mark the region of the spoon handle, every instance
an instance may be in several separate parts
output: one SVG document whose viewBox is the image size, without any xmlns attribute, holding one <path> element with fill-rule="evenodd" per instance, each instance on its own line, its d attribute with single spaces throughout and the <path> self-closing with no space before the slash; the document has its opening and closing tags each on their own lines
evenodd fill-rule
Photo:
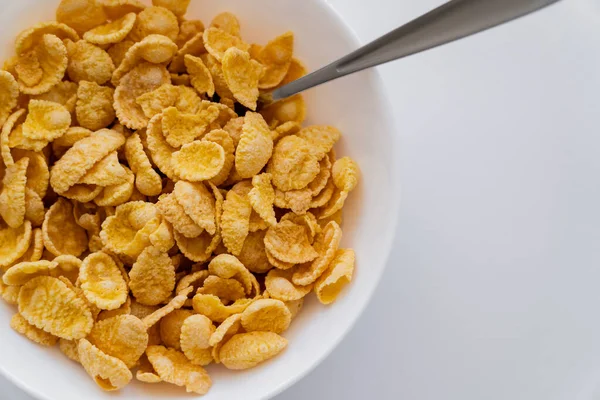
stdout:
<svg viewBox="0 0 600 400">
<path fill-rule="evenodd" d="M 452 0 L 397 29 L 381 37 L 346 56 L 308 75 L 286 85 L 273 92 L 273 100 L 284 98 L 321 84 L 359 71 L 436 47 L 474 34 L 507 22 L 543 8 L 560 0 Z"/>
</svg>

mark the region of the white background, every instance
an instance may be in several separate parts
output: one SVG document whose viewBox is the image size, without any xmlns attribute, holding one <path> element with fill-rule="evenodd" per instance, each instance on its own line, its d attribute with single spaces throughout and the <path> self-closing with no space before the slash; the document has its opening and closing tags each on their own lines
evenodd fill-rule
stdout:
<svg viewBox="0 0 600 400">
<path fill-rule="evenodd" d="M 512 24 L 381 68 L 394 106 L 403 147 L 402 155 L 403 201 L 400 225 L 394 253 L 377 294 L 353 331 L 323 364 L 292 388 L 278 396 L 277 400 L 334 399 L 487 400 L 577 400 L 600 399 L 600 142 L 599 116 L 600 70 L 600 3 L 596 0 L 565 0 L 552 8 Z M 439 0 L 328 0 L 365 42 L 443 3 Z M 0 377 L 0 399 L 31 400 Z"/>
</svg>

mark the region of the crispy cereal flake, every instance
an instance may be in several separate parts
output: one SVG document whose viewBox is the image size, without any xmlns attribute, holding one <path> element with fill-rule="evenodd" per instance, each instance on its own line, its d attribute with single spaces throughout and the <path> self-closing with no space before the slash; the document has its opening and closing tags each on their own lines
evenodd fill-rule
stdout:
<svg viewBox="0 0 600 400">
<path fill-rule="evenodd" d="M 183 353 L 173 349 L 168 349 L 162 346 L 150 346 L 146 351 L 147 356 L 154 369 L 163 381 L 185 387 L 188 393 L 194 393 L 202 395 L 207 393 L 212 383 L 208 374 L 201 366 L 192 364 Z"/>
<path fill-rule="evenodd" d="M 258 84 L 264 72 L 263 66 L 256 61 L 251 59 L 249 53 L 236 47 L 231 47 L 226 51 L 222 57 L 222 62 L 223 76 L 227 85 L 238 102 L 252 110 L 256 110 L 259 93 Z"/>
<path fill-rule="evenodd" d="M 149 305 L 157 305 L 168 299 L 169 296 L 175 287 L 175 269 L 170 259 L 167 254 L 154 247 L 150 246 L 145 249 L 139 256 L 133 266 L 129 274 L 130 278 L 130 288 L 136 300 L 142 304 Z"/>
<path fill-rule="evenodd" d="M 83 36 L 83 38 L 90 43 L 98 45 L 104 45 L 114 43 L 118 43 L 125 39 L 134 26 L 136 19 L 136 13 L 129 13 L 124 16 L 112 22 L 99 26 L 88 31 Z"/>
<path fill-rule="evenodd" d="M 82 291 L 88 300 L 99 308 L 105 310 L 113 310 L 118 308 L 127 301 L 127 285 L 120 271 L 112 257 L 103 252 L 97 252 L 89 255 L 84 259 L 80 269 L 79 277 Z"/>
<path fill-rule="evenodd" d="M 262 362 L 274 357 L 287 347 L 287 340 L 275 333 L 271 332 L 250 332 L 235 335 L 221 348 L 219 357 L 224 366 L 230 369 L 237 370 L 252 368 Z"/>
<path fill-rule="evenodd" d="M 109 356 L 85 339 L 79 340 L 78 349 L 79 359 L 85 370 L 103 390 L 110 391 L 118 390 L 126 386 L 131 380 L 133 376 L 125 363 L 116 357 Z"/>
<path fill-rule="evenodd" d="M 77 92 L 76 113 L 77 120 L 82 127 L 94 131 L 108 127 L 114 120 L 116 115 L 113 106 L 114 89 L 107 87 L 101 86 L 94 82 L 80 81 Z"/>
<path fill-rule="evenodd" d="M 128 368 L 132 368 L 144 353 L 148 343 L 148 334 L 145 326 L 139 318 L 132 315 L 121 315 L 106 319 L 96 323 L 87 338 L 92 344 L 107 355 L 117 358 L 124 362 Z"/>
<path fill-rule="evenodd" d="M 194 141 L 184 145 L 180 148 L 182 149 L 172 154 L 172 161 L 174 172 L 179 178 L 193 182 L 208 180 L 216 176 L 222 170 L 225 160 L 225 153 L 223 148 L 219 145 L 213 142 L 207 141 Z"/>
</svg>

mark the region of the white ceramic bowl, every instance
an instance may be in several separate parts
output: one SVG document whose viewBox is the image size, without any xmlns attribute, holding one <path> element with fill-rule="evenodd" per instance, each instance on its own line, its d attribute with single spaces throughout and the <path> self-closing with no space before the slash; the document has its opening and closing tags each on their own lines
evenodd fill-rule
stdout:
<svg viewBox="0 0 600 400">
<path fill-rule="evenodd" d="M 307 373 L 329 354 L 351 328 L 370 298 L 385 267 L 391 248 L 399 208 L 398 139 L 380 79 L 375 71 L 366 71 L 306 92 L 308 123 L 331 124 L 341 129 L 343 137 L 336 150 L 338 154 L 352 156 L 361 167 L 362 181 L 350 198 L 344 213 L 342 246 L 355 248 L 357 264 L 354 280 L 332 306 L 322 306 L 311 296 L 305 304 L 304 309 L 284 336 L 289 339 L 289 346 L 281 355 L 255 369 L 241 372 L 228 371 L 221 366 L 208 366 L 214 384 L 205 399 L 241 399 L 252 400 L 269 398 L 283 390 Z M 288 29 L 295 32 L 296 54 L 312 71 L 357 48 L 359 44 L 352 32 L 324 0 L 193 0 L 188 12 L 188 18 L 201 18 L 206 24 L 220 11 L 232 11 L 241 19 L 243 39 L 250 42 L 263 43 Z M 46 400 L 155 399 L 181 399 L 193 397 L 182 388 L 166 384 L 144 385 L 134 382 L 122 392 L 108 394 L 99 389 L 80 366 L 64 357 L 59 350 L 39 347 L 11 330 L 8 320 L 16 310 L 0 301 L 0 371 L 16 384 L 37 398 Z M 53 19 L 58 0 L 20 0 L 3 2 L 3 9 L 0 15 L 0 59 L 4 60 L 13 53 L 13 40 L 18 32 L 38 22 Z M 367 343 L 374 338 L 364 338 Z"/>
</svg>

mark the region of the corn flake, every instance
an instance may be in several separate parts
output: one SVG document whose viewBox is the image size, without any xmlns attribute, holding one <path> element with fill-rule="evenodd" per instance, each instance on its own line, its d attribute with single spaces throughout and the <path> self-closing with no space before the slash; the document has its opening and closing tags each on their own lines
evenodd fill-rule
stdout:
<svg viewBox="0 0 600 400">
<path fill-rule="evenodd" d="M 267 171 L 272 174 L 273 182 L 274 186 L 283 191 L 296 190 L 305 188 L 310 182 L 314 180 L 320 171 L 319 160 L 317 156 L 313 153 L 310 142 L 295 135 L 291 135 L 283 138 L 278 142 L 274 149 L 272 157 L 268 164 Z"/>
<path fill-rule="evenodd" d="M 211 294 L 219 297 L 221 301 L 227 303 L 245 298 L 246 294 L 244 288 L 240 282 L 234 279 L 227 279 L 212 275 L 204 280 L 203 287 L 199 289 L 197 293 L 204 294 Z"/>
<path fill-rule="evenodd" d="M 208 180 L 215 177 L 223 168 L 225 160 L 225 153 L 223 148 L 219 145 L 213 142 L 207 141 L 195 141 L 190 143 L 183 145 L 181 149 L 172 155 L 172 161 L 174 172 L 179 178 L 193 182 Z"/>
<path fill-rule="evenodd" d="M 145 350 L 148 344 L 148 334 L 145 326 L 140 319 L 132 315 L 121 315 L 97 322 L 86 339 L 104 353 L 109 356 L 117 358 L 124 362 L 128 368 L 133 368 Z"/>
<path fill-rule="evenodd" d="M 127 53 L 132 46 L 135 45 L 135 42 L 130 40 L 125 40 L 115 44 L 111 46 L 106 50 L 113 62 L 115 68 L 119 68 Z"/>
<path fill-rule="evenodd" d="M 241 196 L 231 190 L 227 194 L 226 199 L 223 205 L 222 224 L 222 230 L 223 242 L 227 248 L 232 254 L 236 255 L 240 254 L 245 239 L 249 232 L 249 221 L 252 207 L 246 196 Z"/>
<path fill-rule="evenodd" d="M 183 20 L 180 24 L 178 37 L 175 41 L 179 48 L 183 47 L 188 41 L 198 34 L 202 34 L 204 30 L 204 25 L 202 21 L 198 20 Z"/>
<path fill-rule="evenodd" d="M 219 115 L 219 110 L 215 107 L 211 107 L 196 114 L 189 114 L 180 112 L 176 107 L 170 107 L 163 110 L 162 129 L 166 140 L 172 147 L 177 148 L 192 142 L 197 138 L 203 135 L 211 122 L 216 120 Z"/>
<path fill-rule="evenodd" d="M 162 346 L 150 346 L 146 351 L 148 358 L 154 369 L 163 381 L 174 384 L 178 386 L 185 386 L 188 393 L 194 393 L 202 395 L 207 393 L 212 383 L 208 374 L 201 366 L 192 364 L 183 353 L 173 349 L 168 349 Z"/>
<path fill-rule="evenodd" d="M 15 314 L 10 321 L 10 325 L 12 329 L 34 342 L 43 346 L 50 347 L 54 346 L 57 342 L 58 338 L 30 324 L 23 316 L 19 314 Z"/>
<path fill-rule="evenodd" d="M 159 34 L 167 37 L 173 41 L 177 39 L 179 32 L 179 24 L 176 16 L 171 11 L 166 8 L 153 6 L 146 8 L 139 13 L 133 29 L 130 35 L 132 39 L 139 41 L 148 36 L 154 34 Z"/>
<path fill-rule="evenodd" d="M 114 151 L 105 157 L 96 164 L 81 178 L 80 183 L 91 185 L 108 186 L 123 183 L 127 178 L 127 173 L 123 166 L 119 163 L 117 151 Z"/>
<path fill-rule="evenodd" d="M 157 65 L 147 62 L 141 62 L 119 80 L 119 83 L 115 90 L 114 101 L 114 107 L 119 121 L 125 126 L 131 129 L 140 129 L 146 127 L 149 119 L 145 115 L 141 106 L 136 103 L 136 99 L 145 93 L 151 92 L 166 83 L 170 83 L 170 76 L 164 65 Z"/>
<path fill-rule="evenodd" d="M 84 259 L 80 269 L 79 278 L 83 292 L 89 302 L 104 310 L 113 310 L 118 308 L 127 301 L 127 285 L 115 261 L 107 254 L 103 252 L 97 252 L 89 255 Z"/>
<path fill-rule="evenodd" d="M 137 0 L 103 0 L 102 4 L 107 15 L 110 20 L 116 20 L 130 13 L 133 13 L 137 14 L 144 10 L 147 7 L 141 1 Z"/>
<path fill-rule="evenodd" d="M 41 228 L 35 228 L 32 233 L 31 241 L 27 250 L 16 262 L 21 262 L 26 261 L 31 262 L 40 260 L 44 249 L 43 242 L 42 232 Z"/>
<path fill-rule="evenodd" d="M 270 297 L 286 302 L 293 301 L 301 299 L 309 293 L 312 291 L 312 285 L 303 286 L 295 285 L 292 280 L 293 271 L 284 271 L 276 269 L 272 269 L 267 275 L 265 279 L 265 285 Z"/>
<path fill-rule="evenodd" d="M 193 299 L 193 304 L 194 310 L 198 313 L 206 316 L 214 322 L 222 322 L 232 315 L 243 312 L 243 310 L 253 301 L 249 299 L 241 299 L 228 306 L 225 306 L 218 297 L 210 294 L 196 294 Z"/>
<path fill-rule="evenodd" d="M 167 299 L 175 287 L 175 270 L 167 254 L 152 246 L 146 248 L 139 256 L 133 266 L 129 274 L 131 280 L 129 286 L 136 300 L 142 304 L 149 305 L 158 305 Z"/>
<path fill-rule="evenodd" d="M 172 312 L 163 318 L 161 320 L 159 324 L 160 333 L 162 341 L 166 346 L 177 350 L 181 350 L 180 341 L 180 337 L 184 321 L 189 317 L 193 315 L 192 311 L 181 309 Z"/>
<path fill-rule="evenodd" d="M 342 233 L 341 229 L 338 224 L 334 222 L 329 222 L 315 242 L 315 247 L 318 249 L 319 255 L 312 263 L 308 263 L 301 266 L 294 272 L 293 278 L 293 282 L 298 285 L 307 285 L 314 282 L 325 272 L 335 255 L 341 239 Z"/>
<path fill-rule="evenodd" d="M 134 189 L 134 182 L 135 176 L 129 168 L 122 166 L 125 172 L 125 177 L 123 182 L 101 188 L 99 185 L 101 192 L 93 199 L 95 204 L 102 207 L 113 207 L 121 205 L 128 201 L 134 201 L 133 197 Z"/>
<path fill-rule="evenodd" d="M 203 315 L 197 314 L 186 318 L 181 327 L 180 339 L 181 349 L 186 357 L 189 359 L 192 364 L 202 366 L 207 365 L 213 361 L 209 341 L 215 331 L 215 327 L 210 319 Z"/>
<path fill-rule="evenodd" d="M 4 220 L 10 227 L 17 228 L 23 224 L 26 210 L 25 196 L 26 186 L 26 174 L 29 162 L 28 158 L 24 157 L 6 169 L 4 177 L 2 181 L 3 186 L 0 195 L 0 214 Z"/>
<path fill-rule="evenodd" d="M 128 13 L 122 17 L 107 24 L 99 26 L 88 31 L 83 35 L 83 39 L 93 44 L 102 45 L 118 43 L 125 39 L 134 26 L 136 19 L 136 13 Z"/>
<path fill-rule="evenodd" d="M 294 57 L 293 56 L 287 73 L 283 79 L 276 88 L 281 87 L 298 79 L 306 75 L 307 75 L 308 71 L 305 65 L 301 61 Z"/>
<path fill-rule="evenodd" d="M 69 59 L 67 73 L 70 79 L 75 82 L 85 81 L 94 82 L 101 85 L 109 81 L 115 69 L 115 66 L 109 54 L 104 50 L 84 40 L 81 40 L 77 42 L 67 41 L 67 48 Z"/>
<path fill-rule="evenodd" d="M 77 224 L 73 216 L 73 207 L 70 202 L 60 198 L 57 202 L 52 205 L 46 214 L 42 227 L 45 248 L 56 256 L 64 254 L 70 254 L 77 257 L 83 253 L 87 248 L 88 241 L 86 231 Z"/>
<path fill-rule="evenodd" d="M 0 268 L 5 271 L 10 266 L 17 260 L 24 255 L 28 248 L 32 237 L 31 221 L 25 220 L 23 224 L 16 228 L 9 227 L 4 221 L 0 222 L 0 242 L 2 245 L 0 248 Z"/>
<path fill-rule="evenodd" d="M 229 12 L 224 12 L 215 16 L 211 22 L 210 26 L 226 32 L 231 35 L 235 36 L 240 37 L 240 24 L 236 16 Z"/>
<path fill-rule="evenodd" d="M 236 169 L 242 178 L 248 178 L 252 177 L 260 172 L 270 159 L 273 151 L 273 140 L 269 129 L 266 123 L 260 114 L 248 112 L 245 117 L 239 142 L 236 150 L 235 163 Z"/>
<path fill-rule="evenodd" d="M 338 249 L 326 272 L 321 275 L 315 284 L 315 292 L 320 302 L 324 304 L 329 304 L 335 301 L 341 291 L 352 279 L 355 260 L 355 255 L 353 250 L 349 249 Z"/>
<path fill-rule="evenodd" d="M 275 333 L 271 332 L 249 332 L 247 333 L 237 334 L 224 344 L 220 351 L 219 357 L 224 366 L 229 369 L 238 370 L 251 368 L 269 359 L 274 357 L 287 347 L 287 340 Z"/>
<path fill-rule="evenodd" d="M 159 195 L 162 189 L 162 182 L 159 175 L 154 170 L 144 150 L 142 142 L 139 135 L 136 133 L 128 138 L 125 145 L 125 152 L 127 160 L 132 171 L 135 175 L 135 184 L 138 190 L 143 194 L 149 196 L 154 196 Z"/>
<path fill-rule="evenodd" d="M 86 336 L 92 329 L 93 321 L 91 313 L 84 301 L 79 298 L 66 284 L 55 278 L 47 276 L 39 276 L 27 282 L 20 290 L 18 302 L 20 314 L 31 324 L 53 335 L 66 339 L 79 339 Z"/>
<path fill-rule="evenodd" d="M 52 270 L 56 268 L 58 264 L 52 261 L 40 260 L 41 261 L 27 262 L 21 262 L 13 266 L 6 271 L 2 278 L 4 283 L 7 285 L 19 286 L 23 285 L 32 279 L 38 276 L 49 276 Z"/>
<path fill-rule="evenodd" d="M 186 213 L 184 208 L 178 203 L 175 195 L 171 193 L 171 194 L 161 196 L 157 204 L 158 209 L 166 220 L 167 220 L 172 224 L 175 231 L 180 233 L 187 238 L 193 238 L 197 237 L 202 233 L 203 229 L 196 224 Z M 177 235 L 175 237 L 177 240 Z"/>
<path fill-rule="evenodd" d="M 133 376 L 125 363 L 116 357 L 109 356 L 85 339 L 81 339 L 78 344 L 78 353 L 80 361 L 86 371 L 103 390 L 110 391 L 118 390 L 126 386 L 131 380 Z"/>
<path fill-rule="evenodd" d="M 140 359 L 138 368 L 136 372 L 136 380 L 146 383 L 158 383 L 163 381 L 156 373 L 156 372 L 148 360 L 146 355 L 144 354 Z"/>
<path fill-rule="evenodd" d="M 225 79 L 221 63 L 214 57 L 207 53 L 199 55 L 205 65 L 209 70 L 212 77 L 215 88 L 215 92 L 222 98 L 233 98 L 233 94 L 228 85 Z"/>
<path fill-rule="evenodd" d="M 59 5 L 56 11 L 56 18 L 58 22 L 66 24 L 80 33 L 82 33 L 106 22 L 107 17 L 101 4 L 95 0 L 62 0 Z"/>
<path fill-rule="evenodd" d="M 142 94 L 141 96 L 136 99 L 136 103 L 140 105 L 146 117 L 151 118 L 160 113 L 165 109 L 174 105 L 179 96 L 179 92 L 177 88 L 170 84 L 165 84 L 150 92 Z"/>
<path fill-rule="evenodd" d="M 244 265 L 234 256 L 227 254 L 220 254 L 211 260 L 208 268 L 210 273 L 225 279 L 233 278 L 241 282 L 248 296 L 253 295 L 251 294 L 257 295 L 259 291 L 259 285 L 256 279 Z"/>
<path fill-rule="evenodd" d="M 77 280 L 79 276 L 79 272 L 81 268 L 82 262 L 79 258 L 71 255 L 61 255 L 51 260 L 57 264 L 56 268 L 51 270 L 51 275 L 55 277 L 63 276 L 70 280 L 74 284 Z"/>
<path fill-rule="evenodd" d="M 282 221 L 273 227 L 269 228 L 265 237 L 265 247 L 270 253 L 278 259 L 287 263 L 302 263 L 314 260 L 319 255 L 310 244 L 307 233 L 303 226 L 294 223 L 290 221 Z"/>
<path fill-rule="evenodd" d="M 67 130 L 71 123 L 71 115 L 65 107 L 57 103 L 43 100 L 31 100 L 29 104 L 29 108 L 27 117 L 23 125 L 23 136 L 29 139 L 36 140 L 42 140 L 51 141 L 63 135 Z"/>
<path fill-rule="evenodd" d="M 268 123 L 271 124 L 276 121 L 279 124 L 283 124 L 290 121 L 300 123 L 300 124 L 306 119 L 306 106 L 304 98 L 301 94 L 297 94 L 275 102 L 264 107 L 260 112 Z"/>
<path fill-rule="evenodd" d="M 294 36 L 292 32 L 286 32 L 268 43 L 258 54 L 257 60 L 265 66 L 265 73 L 259 83 L 259 89 L 270 89 L 275 87 L 283 80 L 287 73 L 291 64 L 293 54 L 294 42 Z"/>
<path fill-rule="evenodd" d="M 101 86 L 94 82 L 81 81 L 77 93 L 76 114 L 77 120 L 82 127 L 89 129 L 93 131 L 105 128 L 112 123 L 115 118 L 115 111 L 113 107 L 113 103 L 114 89 Z"/>
<path fill-rule="evenodd" d="M 61 40 L 68 39 L 76 41 L 79 37 L 76 31 L 72 28 L 62 23 L 51 21 L 39 23 L 30 28 L 23 31 L 18 35 L 15 41 L 15 49 L 17 54 L 20 55 L 29 51 L 42 41 L 44 35 L 48 34 L 56 36 Z"/>
<path fill-rule="evenodd" d="M 77 183 L 96 163 L 109 154 L 123 145 L 125 141 L 124 135 L 112 130 L 103 129 L 77 142 L 56 162 L 51 170 L 50 177 L 50 183 L 55 191 L 60 194 L 66 192 L 69 188 Z"/>
<path fill-rule="evenodd" d="M 269 226 L 273 226 L 277 224 L 273 207 L 273 204 L 275 200 L 275 192 L 271 184 L 271 175 L 267 173 L 253 176 L 252 181 L 253 188 L 249 192 L 248 197 L 253 208 Z"/>
<path fill-rule="evenodd" d="M 259 96 L 258 83 L 264 72 L 263 66 L 256 61 L 251 59 L 248 52 L 235 47 L 232 47 L 227 50 L 222 57 L 222 69 L 224 79 L 236 100 L 252 110 L 256 110 L 258 97 Z"/>
<path fill-rule="evenodd" d="M 67 49 L 61 40 L 56 36 L 49 34 L 45 34 L 40 40 L 34 50 L 35 58 L 34 69 L 32 73 L 37 76 L 41 70 L 41 76 L 28 77 L 25 82 L 20 75 L 18 81 L 20 91 L 25 94 L 36 95 L 47 92 L 55 85 L 61 81 L 67 69 L 68 58 L 67 55 Z M 31 69 L 21 64 L 24 69 L 20 71 L 22 76 L 26 70 L 28 74 Z"/>
<path fill-rule="evenodd" d="M 213 81 L 213 78 L 209 70 L 204 63 L 201 58 L 192 55 L 189 53 L 184 56 L 184 63 L 190 77 L 190 82 L 195 89 L 201 94 L 206 94 L 211 98 L 215 92 L 215 85 Z"/>
<path fill-rule="evenodd" d="M 291 314 L 288 309 L 282 301 L 274 299 L 258 299 L 248 306 L 241 314 L 241 320 L 242 326 L 247 332 L 258 331 L 281 333 L 288 329 L 291 319 Z"/>
<path fill-rule="evenodd" d="M 180 292 L 163 307 L 142 318 L 142 320 L 145 324 L 148 329 L 154 326 L 158 321 L 172 312 L 178 309 L 182 308 L 188 299 L 188 295 L 192 292 L 193 288 L 189 287 Z"/>
<path fill-rule="evenodd" d="M 12 110 L 17 106 L 17 102 L 19 95 L 19 87 L 14 77 L 8 72 L 4 71 L 0 71 L 0 124 L 3 124 L 9 116 Z"/>
</svg>

